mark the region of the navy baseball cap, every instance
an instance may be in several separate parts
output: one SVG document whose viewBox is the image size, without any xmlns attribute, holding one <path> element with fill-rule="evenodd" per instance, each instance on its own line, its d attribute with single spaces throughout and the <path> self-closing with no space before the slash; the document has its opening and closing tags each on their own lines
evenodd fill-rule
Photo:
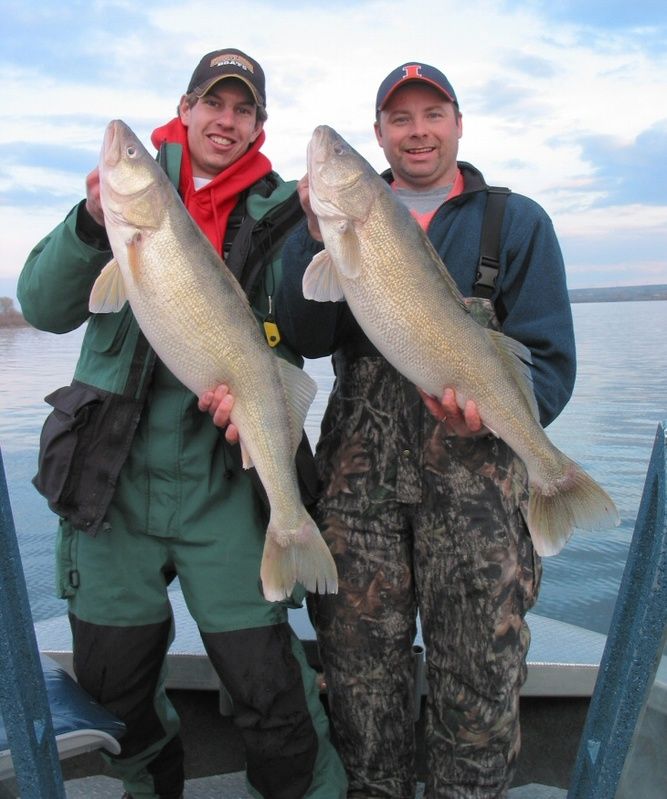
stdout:
<svg viewBox="0 0 667 799">
<path fill-rule="evenodd" d="M 248 87 L 256 104 L 262 107 L 266 107 L 265 84 L 265 75 L 259 63 L 238 49 L 223 49 L 206 54 L 199 63 L 192 76 L 187 91 L 188 95 L 193 92 L 200 97 L 204 96 L 215 84 L 226 78 L 236 78 L 240 80 Z"/>
<path fill-rule="evenodd" d="M 430 65 L 413 61 L 401 65 L 388 74 L 379 87 L 376 100 L 376 112 L 379 113 L 391 96 L 399 87 L 408 82 L 421 82 L 431 86 L 440 92 L 451 102 L 458 106 L 458 102 L 454 91 L 449 81 L 441 71 Z"/>
</svg>

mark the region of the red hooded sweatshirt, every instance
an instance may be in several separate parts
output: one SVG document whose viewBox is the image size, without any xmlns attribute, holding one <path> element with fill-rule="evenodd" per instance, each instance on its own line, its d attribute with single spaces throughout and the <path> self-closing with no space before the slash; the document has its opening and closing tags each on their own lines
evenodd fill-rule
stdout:
<svg viewBox="0 0 667 799">
<path fill-rule="evenodd" d="M 191 162 L 187 140 L 187 129 L 177 117 L 152 132 L 151 141 L 158 151 L 163 143 L 178 143 L 183 147 L 178 190 L 188 211 L 214 246 L 217 252 L 221 254 L 229 215 L 236 204 L 240 193 L 272 170 L 271 161 L 258 151 L 265 140 L 264 130 L 243 156 L 224 170 L 202 188 L 195 191 Z"/>
</svg>

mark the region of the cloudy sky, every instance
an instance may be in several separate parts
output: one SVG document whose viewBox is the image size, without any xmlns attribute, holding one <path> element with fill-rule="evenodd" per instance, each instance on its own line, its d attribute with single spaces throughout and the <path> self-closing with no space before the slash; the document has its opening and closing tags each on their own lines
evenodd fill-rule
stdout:
<svg viewBox="0 0 667 799">
<path fill-rule="evenodd" d="M 151 0 L 74 0 L 64 3 L 0 0 L 0 101 L 3 125 L 0 134 L 0 296 L 14 296 L 16 278 L 29 251 L 83 195 L 85 176 L 96 164 L 105 126 L 111 118 L 123 118 L 150 148 L 149 131 L 171 117 L 194 67 L 204 53 L 223 46 L 242 48 L 261 62 L 267 74 L 268 112 L 266 152 L 285 179 L 300 177 L 305 171 L 305 148 L 315 125 L 331 124 L 378 169 L 386 165 L 372 133 L 374 97 L 379 83 L 393 67 L 411 59 L 429 62 L 444 70 L 460 98 L 464 130 L 459 157 L 480 167 L 489 183 L 506 185 L 539 201 L 552 217 L 563 248 L 570 288 L 667 282 L 667 4 L 662 0 L 555 0 L 423 0 L 417 4 L 386 0 L 311 4 L 299 0 L 227 2 Z"/>
</svg>

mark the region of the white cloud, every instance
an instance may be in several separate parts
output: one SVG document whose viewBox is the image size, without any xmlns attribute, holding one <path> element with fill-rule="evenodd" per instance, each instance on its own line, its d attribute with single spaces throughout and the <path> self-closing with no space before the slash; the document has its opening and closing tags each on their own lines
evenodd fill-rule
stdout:
<svg viewBox="0 0 667 799">
<path fill-rule="evenodd" d="M 611 225 L 616 233 L 621 234 L 635 233 L 643 231 L 664 233 L 667 229 L 667 206 L 644 207 L 638 204 L 615 206 L 611 212 L 609 208 L 598 208 L 588 210 L 585 215 L 578 213 L 565 213 L 559 215 L 560 230 L 570 236 L 575 236 L 591 239 L 608 236 Z"/>
<path fill-rule="evenodd" d="M 305 170 L 305 147 L 315 125 L 331 124 L 379 170 L 385 162 L 372 134 L 373 103 L 377 86 L 388 70 L 413 57 L 442 67 L 457 91 L 465 119 L 460 156 L 481 168 L 489 182 L 506 185 L 539 201 L 555 221 L 556 229 L 585 254 L 572 260 L 584 283 L 587 268 L 593 281 L 605 267 L 586 242 L 623 233 L 623 246 L 631 247 L 629 236 L 655 235 L 655 225 L 664 224 L 666 203 L 648 208 L 640 202 L 606 213 L 594 208 L 605 192 L 594 180 L 596 166 L 577 141 L 594 136 L 611 136 L 628 145 L 663 117 L 667 92 L 667 49 L 654 46 L 666 30 L 628 28 L 555 21 L 536 3 L 512 9 L 511 4 L 474 0 L 467 3 L 427 0 L 407 14 L 405 4 L 394 0 L 315 6 L 307 3 L 229 2 L 159 3 L 149 0 L 140 5 L 119 1 L 80 5 L 81 24 L 68 26 L 62 49 L 70 48 L 74 67 L 44 71 L 28 53 L 0 59 L 0 100 L 5 110 L 0 142 L 5 151 L 22 143 L 56 142 L 96 159 L 106 121 L 116 116 L 125 119 L 148 145 L 150 129 L 173 115 L 177 101 L 199 57 L 221 46 L 237 46 L 259 59 L 267 74 L 268 112 L 266 152 L 285 178 L 299 177 Z M 0 208 L 0 223 L 13 253 L 27 250 L 51 223 L 51 213 L 39 211 L 31 226 L 16 224 L 21 212 Z M 28 165 L 5 160 L 6 181 L 52 188 L 52 194 L 71 192 L 72 179 L 56 166 L 37 175 Z M 22 263 L 9 254 L 0 270 L 16 271 Z M 654 280 L 656 271 L 645 257 L 646 280 Z M 34 31 L 35 18 L 24 21 Z"/>
<path fill-rule="evenodd" d="M 22 209 L 0 207 L 0 229 L 4 230 L 3 257 L 0 263 L 0 278 L 6 278 L 17 277 L 21 267 L 32 249 L 38 242 L 42 238 L 60 222 L 73 205 L 68 202 L 48 207 L 35 207 L 31 209 L 29 215 Z"/>
</svg>

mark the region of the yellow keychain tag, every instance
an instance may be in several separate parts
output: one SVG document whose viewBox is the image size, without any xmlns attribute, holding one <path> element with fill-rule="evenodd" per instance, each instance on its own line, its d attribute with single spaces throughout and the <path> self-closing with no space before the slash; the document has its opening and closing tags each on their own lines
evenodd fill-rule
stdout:
<svg viewBox="0 0 667 799">
<path fill-rule="evenodd" d="M 267 341 L 270 347 L 275 347 L 279 344 L 281 339 L 277 324 L 275 322 L 272 316 L 267 316 L 263 323 L 264 330 Z"/>
<path fill-rule="evenodd" d="M 272 312 L 272 296 L 268 295 L 268 313 L 264 320 L 263 325 L 264 330 L 267 341 L 270 347 L 275 347 L 279 344 L 281 339 L 279 331 Z"/>
</svg>

